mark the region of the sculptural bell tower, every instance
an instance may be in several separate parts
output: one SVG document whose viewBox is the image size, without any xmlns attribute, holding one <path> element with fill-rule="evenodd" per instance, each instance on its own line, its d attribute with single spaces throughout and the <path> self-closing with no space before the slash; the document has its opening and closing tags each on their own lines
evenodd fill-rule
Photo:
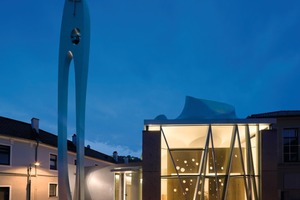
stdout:
<svg viewBox="0 0 300 200">
<path fill-rule="evenodd" d="M 86 95 L 88 69 L 89 57 L 90 35 L 90 22 L 88 9 L 85 0 L 65 0 L 61 29 L 59 52 L 58 91 L 58 186 L 59 200 L 71 200 L 72 198 L 69 181 L 67 145 L 67 121 L 68 99 L 68 83 L 70 63 L 73 59 L 74 64 L 75 80 L 76 121 L 76 129 L 77 139 L 76 144 L 77 154 L 76 179 L 74 197 L 75 200 L 84 200 L 84 151 L 85 129 L 85 117 Z"/>
</svg>

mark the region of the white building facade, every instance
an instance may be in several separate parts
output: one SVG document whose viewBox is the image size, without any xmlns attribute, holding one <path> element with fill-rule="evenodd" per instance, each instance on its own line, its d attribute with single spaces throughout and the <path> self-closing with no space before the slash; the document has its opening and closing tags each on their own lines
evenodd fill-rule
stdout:
<svg viewBox="0 0 300 200">
<path fill-rule="evenodd" d="M 57 159 L 58 155 L 57 148 L 57 136 L 54 135 L 41 130 L 35 129 L 33 124 L 36 119 L 30 124 L 2 117 L 0 117 L 0 200 L 17 200 L 21 199 L 34 200 L 58 199 L 58 188 Z M 89 167 L 95 166 L 99 169 L 107 167 L 113 168 L 116 164 L 111 156 L 108 156 L 100 153 L 89 148 L 85 148 L 85 166 Z M 74 188 L 76 168 L 75 170 L 76 161 L 75 145 L 70 141 L 68 141 L 68 145 L 69 149 L 68 153 L 69 173 L 71 188 Z M 104 191 L 110 190 L 110 196 L 114 196 L 114 173 L 110 171 L 110 182 L 106 184 Z"/>
</svg>

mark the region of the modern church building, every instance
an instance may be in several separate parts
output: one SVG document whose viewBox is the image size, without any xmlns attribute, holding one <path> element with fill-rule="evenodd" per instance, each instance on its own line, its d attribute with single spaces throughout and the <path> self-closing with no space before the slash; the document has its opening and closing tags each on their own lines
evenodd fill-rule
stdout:
<svg viewBox="0 0 300 200">
<path fill-rule="evenodd" d="M 191 97 L 187 97 L 184 109 L 178 119 L 168 119 L 163 114 L 152 120 L 145 120 L 143 135 L 143 200 L 152 200 L 156 199 L 167 200 L 218 200 L 222 199 L 233 200 L 252 200 L 261 199 L 265 200 L 288 199 L 300 199 L 300 189 L 299 140 L 298 133 L 300 125 L 300 111 L 284 111 L 253 115 L 245 119 L 236 119 L 234 107 L 230 105 L 218 102 L 198 99 Z"/>
</svg>

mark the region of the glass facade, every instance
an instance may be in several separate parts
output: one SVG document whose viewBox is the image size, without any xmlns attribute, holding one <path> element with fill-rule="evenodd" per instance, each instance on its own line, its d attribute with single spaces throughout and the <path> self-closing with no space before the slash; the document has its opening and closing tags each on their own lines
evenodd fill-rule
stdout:
<svg viewBox="0 0 300 200">
<path fill-rule="evenodd" d="M 160 125 L 161 139 L 161 200 L 216 200 L 223 199 L 232 200 L 259 199 L 260 192 L 259 189 L 260 176 L 259 172 L 260 142 L 260 130 L 268 128 L 268 124 L 203 124 L 199 125 Z"/>
</svg>

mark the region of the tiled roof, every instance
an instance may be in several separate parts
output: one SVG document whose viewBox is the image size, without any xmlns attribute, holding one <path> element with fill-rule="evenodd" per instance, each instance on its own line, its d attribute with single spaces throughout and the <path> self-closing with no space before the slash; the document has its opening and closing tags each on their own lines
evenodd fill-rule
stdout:
<svg viewBox="0 0 300 200">
<path fill-rule="evenodd" d="M 32 129 L 31 124 L 7 118 L 0 116 L 0 135 L 3 135 L 8 137 L 24 139 L 36 141 L 38 139 L 40 143 L 43 143 L 54 147 L 57 148 L 57 135 L 52 134 L 48 132 L 44 131 L 40 129 L 38 134 Z M 94 150 L 90 148 L 85 148 L 85 155 L 91 157 L 105 161 L 113 163 L 115 163 L 114 159 L 112 157 L 102 153 Z M 72 142 L 68 140 L 68 150 L 74 152 L 76 152 L 76 147 Z"/>
<path fill-rule="evenodd" d="M 264 113 L 258 114 L 253 114 L 247 117 L 248 118 L 274 118 L 291 117 L 300 117 L 300 110 L 287 110 L 285 111 L 277 111 Z"/>
</svg>

